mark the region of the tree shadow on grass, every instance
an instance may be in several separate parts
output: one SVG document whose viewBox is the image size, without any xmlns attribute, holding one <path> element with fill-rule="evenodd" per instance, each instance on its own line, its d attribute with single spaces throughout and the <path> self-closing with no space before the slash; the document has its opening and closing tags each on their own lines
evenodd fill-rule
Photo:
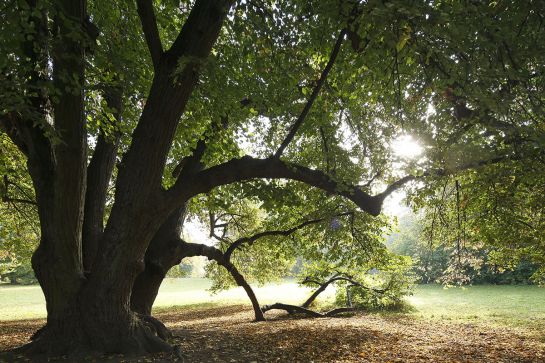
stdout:
<svg viewBox="0 0 545 363">
<path fill-rule="evenodd" d="M 387 338 L 379 332 L 363 329 L 356 330 L 339 328 L 319 329 L 306 326 L 280 326 L 272 321 L 267 323 L 254 324 L 255 328 L 245 328 L 228 331 L 224 330 L 209 329 L 198 332 L 193 332 L 180 341 L 181 349 L 186 355 L 187 361 L 196 362 L 222 361 L 227 362 L 307 362 L 314 361 L 327 362 L 358 355 L 360 346 L 365 344 L 372 345 Z M 354 341 L 358 342 L 357 347 L 350 346 Z M 350 340 L 346 340 L 347 332 L 351 335 Z M 358 348 L 355 352 L 354 348 Z"/>
</svg>

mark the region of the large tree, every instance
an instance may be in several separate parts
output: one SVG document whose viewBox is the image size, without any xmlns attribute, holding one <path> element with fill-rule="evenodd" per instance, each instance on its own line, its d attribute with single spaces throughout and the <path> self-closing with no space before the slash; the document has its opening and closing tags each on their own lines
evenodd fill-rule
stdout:
<svg viewBox="0 0 545 363">
<path fill-rule="evenodd" d="M 344 197 L 371 216 L 379 215 L 384 198 L 406 183 L 423 177 L 449 174 L 461 168 L 477 167 L 513 157 L 506 149 L 487 150 L 476 161 L 444 160 L 444 153 L 469 127 L 458 128 L 453 121 L 478 120 L 482 126 L 517 112 L 513 120 L 517 126 L 526 126 L 529 118 L 521 111 L 525 106 L 538 115 L 535 95 L 543 75 L 539 47 L 530 48 L 541 32 L 539 3 L 512 9 L 507 2 L 492 6 L 462 2 L 410 4 L 403 1 L 251 1 L 203 0 L 177 2 L 131 1 L 26 1 L 14 1 L 2 10 L 2 53 L 8 56 L 0 62 L 1 92 L 0 127 L 25 156 L 34 188 L 40 224 L 40 243 L 31 261 L 46 298 L 48 321 L 27 349 L 31 353 L 63 354 L 76 351 L 121 352 L 147 352 L 170 349 L 167 343 L 157 337 L 146 316 L 165 272 L 183 256 L 172 252 L 189 247 L 178 239 L 187 204 L 197 196 L 229 184 L 258 179 L 288 179 Z M 389 145 L 392 139 L 404 132 L 414 132 L 440 151 L 420 164 L 409 165 L 410 176 L 396 175 Z M 499 41 L 507 43 L 502 64 L 482 54 Z M 503 97 L 489 97 L 497 102 L 475 103 L 476 94 L 496 91 Z M 484 27 L 468 38 L 464 22 Z M 436 116 L 426 111 L 434 103 Z M 444 67 L 449 60 L 460 66 Z M 513 108 L 494 107 L 504 102 Z"/>
</svg>

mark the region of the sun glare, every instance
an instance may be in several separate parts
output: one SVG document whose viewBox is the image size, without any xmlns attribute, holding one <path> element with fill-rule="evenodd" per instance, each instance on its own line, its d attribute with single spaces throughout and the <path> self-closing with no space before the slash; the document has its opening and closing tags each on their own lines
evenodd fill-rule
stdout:
<svg viewBox="0 0 545 363">
<path fill-rule="evenodd" d="M 421 146 L 409 135 L 402 135 L 394 140 L 391 147 L 395 155 L 402 158 L 409 159 L 415 158 L 421 154 L 423 150 Z"/>
</svg>

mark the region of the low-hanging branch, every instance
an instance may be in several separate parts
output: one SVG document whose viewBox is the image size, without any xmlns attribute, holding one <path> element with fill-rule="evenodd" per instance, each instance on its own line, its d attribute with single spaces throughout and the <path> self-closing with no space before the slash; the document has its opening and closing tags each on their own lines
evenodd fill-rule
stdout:
<svg viewBox="0 0 545 363">
<path fill-rule="evenodd" d="M 392 279 L 383 289 L 377 289 L 366 286 L 346 274 L 336 273 L 325 282 L 321 282 L 307 277 L 301 282 L 304 284 L 312 283 L 319 286 L 304 303 L 299 306 L 295 305 L 280 303 L 276 303 L 269 305 L 265 305 L 261 307 L 261 311 L 264 313 L 270 310 L 284 310 L 290 314 L 298 313 L 312 317 L 329 317 L 348 312 L 352 312 L 360 309 L 352 306 L 350 301 L 349 303 L 350 306 L 337 308 L 323 313 L 309 309 L 309 307 L 316 298 L 331 284 L 338 281 L 346 281 L 350 283 L 347 287 L 347 295 L 349 302 L 350 300 L 349 293 L 349 288 L 355 286 L 377 293 L 382 294 L 386 292 L 391 288 L 393 281 Z"/>
<path fill-rule="evenodd" d="M 279 303 L 275 303 L 271 305 L 265 305 L 261 308 L 263 312 L 275 309 L 287 311 L 289 314 L 293 314 L 298 313 L 306 315 L 310 317 L 329 317 L 348 312 L 356 311 L 358 308 L 348 307 L 337 308 L 323 313 L 311 310 L 307 308 L 301 306 Z"/>
<path fill-rule="evenodd" d="M 248 237 L 242 237 L 232 243 L 225 252 L 215 247 L 197 243 L 190 243 L 178 238 L 175 256 L 175 260 L 180 261 L 184 258 L 195 256 L 204 256 L 226 269 L 238 285 L 244 288 L 253 306 L 256 321 L 264 321 L 265 317 L 253 290 L 244 277 L 231 261 L 232 253 L 238 248 L 245 243 L 252 244 L 262 238 L 269 236 L 288 236 L 298 230 L 310 225 L 319 223 L 324 221 L 327 217 L 321 217 L 304 221 L 294 227 L 284 230 L 264 231 Z M 337 217 L 351 215 L 353 211 L 347 211 L 334 215 Z M 221 241 L 225 242 L 225 239 L 217 236 L 211 231 L 211 236 L 215 237 Z M 215 217 L 211 216 L 212 220 L 217 221 Z M 213 224 L 210 229 L 214 229 Z"/>
<path fill-rule="evenodd" d="M 186 242 L 180 239 L 178 243 L 178 256 L 180 260 L 186 257 L 199 256 L 204 256 L 211 260 L 215 261 L 219 265 L 223 267 L 228 271 L 235 281 L 237 285 L 243 287 L 248 296 L 251 301 L 254 311 L 256 321 L 264 321 L 265 319 L 261 310 L 256 296 L 251 287 L 233 263 L 225 255 L 221 250 L 215 247 L 202 244 Z"/>
<path fill-rule="evenodd" d="M 307 226 L 319 223 L 324 221 L 325 217 L 320 218 L 312 219 L 304 221 L 297 225 L 291 228 L 284 230 L 273 230 L 261 232 L 249 237 L 243 237 L 238 239 L 229 245 L 225 253 L 226 258 L 230 258 L 231 254 L 238 248 L 240 248 L 243 244 L 252 245 L 256 241 L 261 238 L 273 236 L 288 236 L 301 229 Z M 352 210 L 347 212 L 337 214 L 333 217 L 340 217 L 349 215 L 353 214 Z"/>
</svg>

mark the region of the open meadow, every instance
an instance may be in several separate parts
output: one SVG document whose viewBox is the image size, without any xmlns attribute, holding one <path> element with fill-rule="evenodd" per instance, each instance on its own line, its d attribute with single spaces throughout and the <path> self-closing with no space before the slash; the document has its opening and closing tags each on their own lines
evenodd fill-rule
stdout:
<svg viewBox="0 0 545 363">
<path fill-rule="evenodd" d="M 252 323 L 252 311 L 243 290 L 238 287 L 212 296 L 206 290 L 211 284 L 206 278 L 167 279 L 161 289 L 153 311 L 174 333 L 174 343 L 180 347 L 181 357 L 187 362 L 225 361 L 229 362 L 296 361 L 380 362 L 385 361 L 412 362 L 545 362 L 545 289 L 535 286 L 476 286 L 446 289 L 437 285 L 417 285 L 413 296 L 406 299 L 411 308 L 404 312 L 372 313 L 359 313 L 344 317 L 315 319 L 288 318 L 284 312 L 267 312 L 268 322 Z M 0 346 L 2 350 L 21 344 L 44 322 L 45 308 L 41 290 L 36 286 L 0 286 Z M 292 280 L 256 288 L 256 293 L 262 304 L 277 302 L 299 303 L 307 296 L 308 290 L 301 288 Z M 327 291 L 322 298 L 322 304 L 333 297 L 333 291 Z M 150 356 L 155 359 L 182 359 L 164 355 Z M 109 357 L 112 362 L 120 357 Z M 318 340 L 320 349 L 315 349 Z"/>
</svg>

